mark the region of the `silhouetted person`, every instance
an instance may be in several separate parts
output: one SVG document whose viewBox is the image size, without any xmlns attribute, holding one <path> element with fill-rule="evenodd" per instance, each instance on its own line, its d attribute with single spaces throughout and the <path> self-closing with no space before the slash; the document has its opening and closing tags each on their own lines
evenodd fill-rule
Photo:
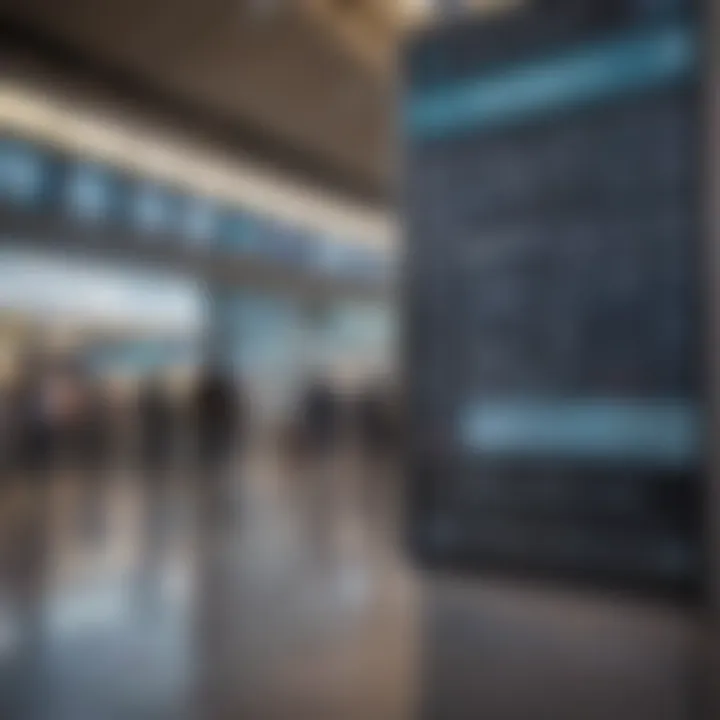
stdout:
<svg viewBox="0 0 720 720">
<path fill-rule="evenodd" d="M 235 448 L 240 444 L 241 418 L 241 405 L 239 391 L 232 379 L 218 368 L 212 367 L 199 378 L 194 401 L 194 409 L 197 437 L 197 448 L 200 464 L 205 468 L 216 468 L 230 458 Z"/>
<path fill-rule="evenodd" d="M 223 369 L 217 366 L 209 366 L 202 371 L 193 394 L 190 407 L 197 457 L 197 468 L 195 488 L 195 505 L 197 516 L 195 557 L 197 564 L 197 598 L 195 624 L 199 656 L 198 701 L 202 707 L 202 715 L 215 716 L 222 705 L 222 698 L 217 691 L 217 657 L 227 653 L 225 619 L 232 608 L 227 607 L 228 583 L 232 584 L 232 577 L 227 571 L 227 546 L 222 542 L 234 528 L 236 517 L 228 488 L 230 464 L 243 440 L 246 422 L 244 400 L 241 389 Z"/>
<path fill-rule="evenodd" d="M 13 422 L 13 449 L 18 481 L 15 486 L 20 501 L 6 536 L 8 553 L 5 571 L 11 598 L 18 618 L 23 642 L 19 648 L 21 656 L 29 659 L 38 658 L 37 652 L 44 637 L 44 620 L 43 611 L 48 567 L 50 506 L 49 497 L 49 482 L 54 456 L 54 439 L 51 395 L 47 377 L 42 366 L 29 362 L 25 372 L 15 385 L 10 405 Z"/>
<path fill-rule="evenodd" d="M 396 409 L 392 404 L 389 392 L 379 383 L 367 387 L 357 398 L 355 406 L 355 428 L 361 452 L 360 461 L 363 503 L 372 542 L 386 541 L 395 534 L 398 505 L 399 504 L 396 469 L 392 460 L 396 458 L 399 444 Z"/>
<path fill-rule="evenodd" d="M 82 491 L 82 517 L 81 521 L 84 533 L 90 540 L 98 540 L 104 535 L 106 523 L 105 511 L 103 504 L 106 494 L 108 477 L 112 460 L 114 430 L 111 406 L 104 386 L 99 381 L 85 381 L 77 386 L 76 407 L 71 421 L 73 428 L 73 449 L 79 471 Z"/>
<path fill-rule="evenodd" d="M 15 431 L 13 440 L 15 458 L 19 469 L 29 478 L 45 480 L 54 459 L 57 441 L 56 427 L 52 413 L 50 393 L 47 379 L 40 374 L 32 373 L 21 378 L 14 390 L 11 409 Z"/>
<path fill-rule="evenodd" d="M 340 427 L 340 408 L 338 398 L 330 385 L 323 381 L 317 380 L 312 383 L 307 390 L 302 405 L 302 413 L 303 433 L 307 449 L 311 455 L 318 456 L 326 454 L 333 449 L 338 439 Z"/>
<path fill-rule="evenodd" d="M 138 397 L 137 418 L 139 433 L 139 459 L 145 474 L 164 474 L 168 470 L 174 455 L 177 427 L 175 407 L 167 392 L 157 378 L 152 378 L 141 389 Z"/>
<path fill-rule="evenodd" d="M 221 512 L 230 508 L 226 494 L 227 471 L 238 449 L 242 446 L 245 421 L 244 404 L 240 389 L 228 373 L 216 366 L 211 366 L 201 374 L 197 384 L 192 406 L 198 464 L 202 486 L 197 488 L 202 508 L 209 511 L 214 519 L 219 518 Z"/>
<path fill-rule="evenodd" d="M 174 462 L 178 428 L 175 404 L 159 378 L 150 378 L 140 390 L 137 399 L 138 456 L 142 477 L 144 496 L 143 548 L 140 571 L 140 597 L 143 602 L 151 601 L 159 578 L 163 539 L 169 507 L 170 485 Z"/>
<path fill-rule="evenodd" d="M 13 423 L 11 401 L 11 394 L 6 390 L 0 392 L 0 477 L 6 481 L 12 467 L 12 433 Z"/>
<path fill-rule="evenodd" d="M 382 388 L 375 386 L 370 386 L 360 393 L 356 401 L 355 414 L 355 420 L 356 430 L 363 452 L 372 457 L 383 457 L 390 453 L 395 444 L 395 425 L 389 398 Z"/>
<path fill-rule="evenodd" d="M 316 379 L 307 388 L 303 396 L 300 410 L 301 414 L 303 441 L 305 448 L 306 462 L 303 469 L 300 499 L 306 507 L 305 512 L 310 543 L 315 552 L 321 569 L 335 563 L 338 551 L 338 508 L 342 489 L 338 474 L 336 450 L 340 436 L 341 408 L 339 399 L 333 388 L 324 380 Z"/>
</svg>

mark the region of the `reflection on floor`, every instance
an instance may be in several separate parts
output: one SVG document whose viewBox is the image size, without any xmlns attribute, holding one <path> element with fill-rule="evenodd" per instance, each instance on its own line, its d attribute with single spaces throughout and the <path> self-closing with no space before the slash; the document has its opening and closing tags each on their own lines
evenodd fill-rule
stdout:
<svg viewBox="0 0 720 720">
<path fill-rule="evenodd" d="M 0 717 L 9 720 L 112 720 L 161 719 L 214 720 L 218 718 L 345 720 L 391 720 L 415 717 L 415 676 L 417 669 L 417 590 L 397 551 L 394 473 L 346 457 L 299 467 L 259 449 L 232 472 L 227 486 L 220 489 L 212 479 L 176 472 L 165 478 L 119 469 L 98 478 L 60 470 L 44 481 L 10 477 L 3 485 L 0 512 L 2 586 L 0 591 Z"/>
</svg>

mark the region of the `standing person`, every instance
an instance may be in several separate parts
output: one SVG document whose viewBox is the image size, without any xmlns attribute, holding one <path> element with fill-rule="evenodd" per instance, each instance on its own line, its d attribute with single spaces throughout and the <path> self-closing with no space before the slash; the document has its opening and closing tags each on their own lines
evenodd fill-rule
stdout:
<svg viewBox="0 0 720 720">
<path fill-rule="evenodd" d="M 160 377 L 152 376 L 140 387 L 137 399 L 138 457 L 143 489 L 143 549 L 140 568 L 139 589 L 141 601 L 146 604 L 152 599 L 159 574 L 163 540 L 167 516 L 170 481 L 177 442 L 178 425 L 176 421 L 176 407 Z"/>
<path fill-rule="evenodd" d="M 105 533 L 106 521 L 104 504 L 108 482 L 108 473 L 111 465 L 114 434 L 113 420 L 111 406 L 105 385 L 98 379 L 87 377 L 78 381 L 76 388 L 76 405 L 72 421 L 74 438 L 72 442 L 76 461 L 78 466 L 82 488 L 82 518 L 81 522 L 85 535 L 92 541 L 101 540 Z"/>
<path fill-rule="evenodd" d="M 237 448 L 241 447 L 246 423 L 244 397 L 229 373 L 215 363 L 201 369 L 191 400 L 190 407 L 197 463 L 195 489 L 197 515 L 195 559 L 197 564 L 197 583 L 196 626 L 200 671 L 197 685 L 198 699 L 204 713 L 214 713 L 220 701 L 216 682 L 221 673 L 216 662 L 228 652 L 227 615 L 233 609 L 228 607 L 228 585 L 233 576 L 227 565 L 227 547 L 222 541 L 234 528 L 235 518 L 228 493 L 229 467 Z"/>
<path fill-rule="evenodd" d="M 142 470 L 148 481 L 155 484 L 167 473 L 174 455 L 176 435 L 175 407 L 159 377 L 152 377 L 140 388 L 138 399 L 139 457 Z"/>
<path fill-rule="evenodd" d="M 394 447 L 394 425 L 391 413 L 390 400 L 387 394 L 380 385 L 371 384 L 358 395 L 355 411 L 355 424 L 362 451 L 367 457 L 379 459 L 386 457 Z"/>
<path fill-rule="evenodd" d="M 212 508 L 212 513 L 216 519 L 221 506 L 226 500 L 226 472 L 236 450 L 242 446 L 242 435 L 245 430 L 245 412 L 243 398 L 240 390 L 229 374 L 216 365 L 211 365 L 201 372 L 197 385 L 192 405 L 196 438 L 196 449 L 199 468 L 204 485 L 198 489 L 202 506 Z"/>
<path fill-rule="evenodd" d="M 3 387 L 0 391 L 0 475 L 4 481 L 12 468 L 12 426 L 13 424 L 11 402 L 11 393 L 8 389 Z"/>
<path fill-rule="evenodd" d="M 5 570 L 14 610 L 18 613 L 23 642 L 21 649 L 34 655 L 44 637 L 44 617 L 43 612 L 50 548 L 50 516 L 49 481 L 55 456 L 54 428 L 49 377 L 45 363 L 41 363 L 32 355 L 14 389 L 10 407 L 13 425 L 13 453 L 19 481 L 16 485 L 20 502 L 14 515 L 8 538 L 8 555 Z"/>
<path fill-rule="evenodd" d="M 316 459 L 328 454 L 335 446 L 339 438 L 340 422 L 340 408 L 336 395 L 330 384 L 319 379 L 312 382 L 307 389 L 302 404 L 302 412 L 303 434 L 307 452 Z"/>
<path fill-rule="evenodd" d="M 306 518 L 309 541 L 321 568 L 325 568 L 337 559 L 339 548 L 338 530 L 341 519 L 339 515 L 341 505 L 339 498 L 343 490 L 336 460 L 341 428 L 341 406 L 337 395 L 330 383 L 322 379 L 316 379 L 308 385 L 301 402 L 301 417 L 306 460 L 304 471 L 304 481 L 300 489 L 306 509 Z"/>
<path fill-rule="evenodd" d="M 358 396 L 355 407 L 354 418 L 355 434 L 359 442 L 360 452 L 359 463 L 365 521 L 365 525 L 370 537 L 385 542 L 390 541 L 396 533 L 399 499 L 397 495 L 398 489 L 397 469 L 398 447 L 398 422 L 389 390 L 381 383 L 370 383 Z"/>
<path fill-rule="evenodd" d="M 12 408 L 13 421 L 16 429 L 14 436 L 14 452 L 19 468 L 28 481 L 45 480 L 55 458 L 56 442 L 55 424 L 52 409 L 51 389 L 49 380 L 43 373 L 30 371 L 21 378 L 13 393 Z"/>
</svg>

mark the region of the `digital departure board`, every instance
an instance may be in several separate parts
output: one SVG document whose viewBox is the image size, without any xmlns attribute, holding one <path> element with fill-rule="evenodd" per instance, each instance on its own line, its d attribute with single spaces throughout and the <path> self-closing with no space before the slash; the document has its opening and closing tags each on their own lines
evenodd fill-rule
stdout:
<svg viewBox="0 0 720 720">
<path fill-rule="evenodd" d="M 406 361 L 409 413 L 410 532 L 415 553 L 428 566 L 574 579 L 614 588 L 697 600 L 703 586 L 703 399 L 700 313 L 702 56 L 700 7 L 680 0 L 569 1 L 525 4 L 515 10 L 429 30 L 407 47 L 403 123 L 406 140 L 405 199 L 408 254 L 406 265 Z"/>
</svg>

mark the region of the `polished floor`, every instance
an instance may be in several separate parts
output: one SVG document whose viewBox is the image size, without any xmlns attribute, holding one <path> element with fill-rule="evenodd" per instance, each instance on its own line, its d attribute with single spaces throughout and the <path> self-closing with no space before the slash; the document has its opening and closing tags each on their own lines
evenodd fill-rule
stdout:
<svg viewBox="0 0 720 720">
<path fill-rule="evenodd" d="M 175 471 L 165 477 L 117 468 L 101 475 L 60 470 L 43 482 L 13 477 L 5 482 L 0 519 L 3 581 L 0 599 L 0 716 L 5 720 L 134 720 L 247 718 L 266 719 L 398 720 L 416 716 L 417 625 L 418 599 L 415 583 L 398 550 L 396 476 L 389 468 L 365 463 L 348 455 L 319 462 L 291 463 L 266 448 L 257 450 L 227 473 L 224 484 L 213 478 Z"/>
<path fill-rule="evenodd" d="M 699 613 L 692 610 L 526 583 L 420 576 L 411 570 L 398 541 L 402 505 L 396 471 L 389 463 L 367 462 L 349 452 L 319 461 L 291 462 L 269 447 L 256 447 L 222 477 L 179 470 L 161 475 L 121 467 L 102 474 L 59 469 L 48 478 L 7 477 L 0 490 L 0 719 L 5 720 L 635 720 L 691 720 L 708 717 L 698 710 L 701 676 Z"/>
</svg>

